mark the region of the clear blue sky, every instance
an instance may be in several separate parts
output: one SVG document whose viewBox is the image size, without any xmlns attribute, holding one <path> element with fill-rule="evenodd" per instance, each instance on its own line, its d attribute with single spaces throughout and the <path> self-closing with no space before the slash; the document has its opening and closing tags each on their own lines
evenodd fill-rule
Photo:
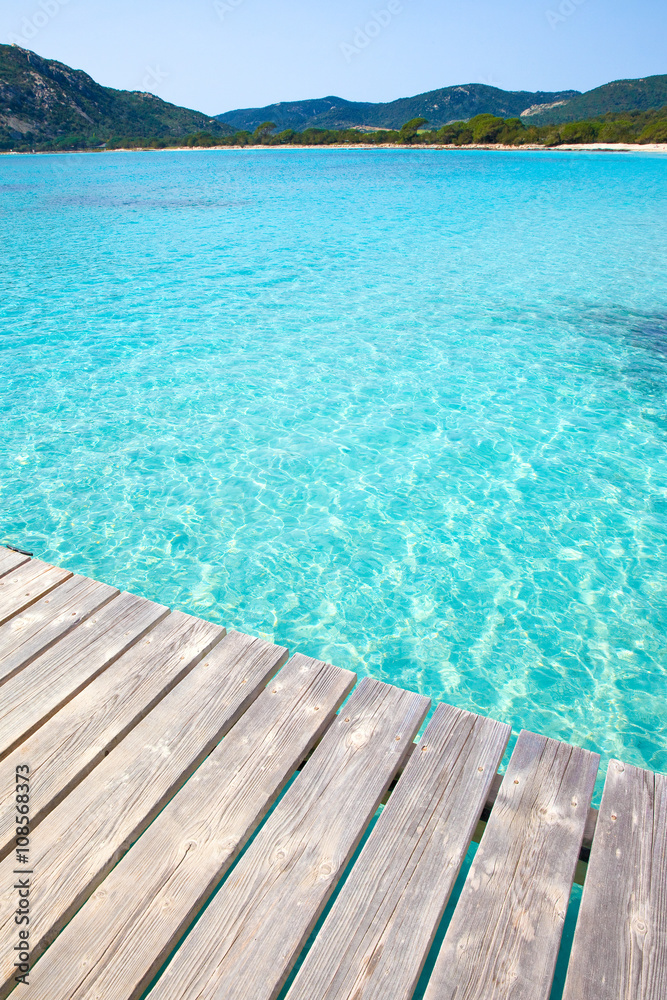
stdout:
<svg viewBox="0 0 667 1000">
<path fill-rule="evenodd" d="M 167 100 L 214 114 L 237 108 L 333 94 L 352 100 L 385 101 L 459 83 L 482 82 L 513 90 L 589 89 L 614 79 L 667 73 L 667 3 L 663 0 L 66 0 L 5 0 L 0 11 L 0 42 L 20 40 L 36 52 L 84 70 L 105 85 L 126 89 L 149 90 Z"/>
</svg>

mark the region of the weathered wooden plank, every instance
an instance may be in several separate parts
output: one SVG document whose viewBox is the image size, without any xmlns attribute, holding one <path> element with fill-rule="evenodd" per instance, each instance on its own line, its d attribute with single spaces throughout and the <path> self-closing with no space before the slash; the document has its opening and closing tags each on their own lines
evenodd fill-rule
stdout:
<svg viewBox="0 0 667 1000">
<path fill-rule="evenodd" d="M 174 956 L 148 997 L 152 1000 L 206 1000 L 213 997 L 264 1000 L 275 997 L 396 771 L 400 768 L 429 706 L 429 700 L 365 677 L 282 800 Z"/>
<path fill-rule="evenodd" d="M 49 815 L 48 821 L 39 825 L 31 839 L 30 868 L 36 873 L 31 898 L 30 946 L 32 963 L 92 893 L 116 863 L 238 719 L 286 658 L 286 650 L 232 631 L 152 710 Z M 13 946 L 15 942 L 13 870 L 17 863 L 11 854 L 0 865 L 0 997 L 5 997 L 14 985 Z"/>
<path fill-rule="evenodd" d="M 30 815 L 32 830 L 93 768 L 213 647 L 226 633 L 221 627 L 176 611 L 157 624 L 144 639 L 140 640 L 54 715 L 26 741 L 21 743 L 2 763 L 6 774 L 15 774 L 16 765 L 29 762 L 31 779 Z M 11 816 L 15 789 L 7 782 L 0 789 L 0 815 Z M 15 829 L 4 827 L 0 832 L 0 859 L 12 848 Z"/>
<path fill-rule="evenodd" d="M 0 546 L 0 577 L 9 572 L 15 569 L 19 566 L 29 561 L 30 557 L 24 554 L 8 549 L 4 546 Z"/>
<path fill-rule="evenodd" d="M 0 684 L 4 683 L 40 655 L 119 594 L 117 589 L 80 576 L 73 576 L 29 608 L 0 627 Z"/>
<path fill-rule="evenodd" d="M 441 703 L 437 709 L 317 937 L 288 994 L 288 1000 L 379 1000 L 410 1000 L 477 823 L 482 812 L 512 729 L 508 726 Z"/>
<path fill-rule="evenodd" d="M 297 654 L 259 697 L 111 873 L 38 962 L 30 978 L 31 1000 L 127 1000 L 143 992 L 192 920 L 196 916 L 294 770 L 330 723 L 335 711 L 355 682 L 354 674 Z"/>
<path fill-rule="evenodd" d="M 612 760 L 607 773 L 570 959 L 563 1000 L 664 1000 L 667 995 L 667 777 Z"/>
<path fill-rule="evenodd" d="M 590 806 L 584 830 L 583 838 L 574 878 L 575 884 L 583 885 L 595 829 L 598 811 Z M 497 774 L 494 779 L 481 818 L 471 840 L 476 843 L 480 842 L 495 801 L 502 779 L 502 774 Z"/>
<path fill-rule="evenodd" d="M 14 570 L 0 577 L 0 626 L 72 576 L 71 572 L 34 559 L 20 566 Z"/>
<path fill-rule="evenodd" d="M 123 594 L 83 622 L 76 629 L 0 687 L 0 755 L 4 755 L 28 737 L 56 711 L 143 636 L 169 612 L 167 608 L 130 594 Z"/>
<path fill-rule="evenodd" d="M 598 755 L 522 730 L 485 831 L 450 924 L 425 993 L 425 1000 L 545 1000 L 549 995 L 567 907 L 599 762 Z"/>
</svg>

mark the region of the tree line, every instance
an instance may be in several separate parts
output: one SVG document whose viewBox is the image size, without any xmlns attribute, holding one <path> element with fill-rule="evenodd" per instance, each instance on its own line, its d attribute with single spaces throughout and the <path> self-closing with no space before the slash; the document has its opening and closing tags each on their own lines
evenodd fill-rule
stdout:
<svg viewBox="0 0 667 1000">
<path fill-rule="evenodd" d="M 279 131 L 272 121 L 263 122 L 253 132 L 242 130 L 226 135 L 200 131 L 185 136 L 155 137 L 118 136 L 114 137 L 70 135 L 42 143 L 0 143 L 0 147 L 13 150 L 60 151 L 115 149 L 159 149 L 179 147 L 215 147 L 365 145 L 436 145 L 449 146 L 494 145 L 555 147 L 562 144 L 576 144 L 597 142 L 614 143 L 667 143 L 667 106 L 643 112 L 609 113 L 601 117 L 557 125 L 531 125 L 529 119 L 497 117 L 491 114 L 480 114 L 467 121 L 454 121 L 436 129 L 428 129 L 426 118 L 413 118 L 399 129 L 362 130 L 357 128 L 333 129 L 307 128 L 302 131 L 287 129 Z"/>
<path fill-rule="evenodd" d="M 552 147 L 564 144 L 577 144 L 598 142 L 617 143 L 652 143 L 667 142 L 667 106 L 653 111 L 606 115 L 602 117 L 557 125 L 533 125 L 519 118 L 503 118 L 488 114 L 480 114 L 467 121 L 455 121 L 436 129 L 426 129 L 427 119 L 413 118 L 398 130 L 382 129 L 371 131 L 354 128 L 338 129 L 307 128 L 302 131 L 288 129 L 277 131 L 276 125 L 269 121 L 260 124 L 253 132 L 242 130 L 227 136 L 214 135 L 209 132 L 197 132 L 182 139 L 117 139 L 107 143 L 107 148 L 167 148 L 173 146 L 208 147 L 234 146 L 238 147 L 255 146 L 384 145 L 388 144 L 469 146 L 478 144 L 519 146 L 536 145 Z"/>
</svg>

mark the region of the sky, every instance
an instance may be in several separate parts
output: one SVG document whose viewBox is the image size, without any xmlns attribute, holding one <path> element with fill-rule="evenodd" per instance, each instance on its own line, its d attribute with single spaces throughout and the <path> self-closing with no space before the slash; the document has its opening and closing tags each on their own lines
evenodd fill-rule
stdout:
<svg viewBox="0 0 667 1000">
<path fill-rule="evenodd" d="M 151 91 L 165 100 L 211 114 L 277 102 L 335 95 L 349 100 L 388 101 L 451 85 L 480 82 L 510 90 L 586 90 L 616 79 L 667 73 L 667 3 L 663 0 L 65 0 L 63 0 L 3 0 L 0 11 L 0 42 L 13 42 L 87 72 L 101 84 L 122 89 Z"/>
</svg>

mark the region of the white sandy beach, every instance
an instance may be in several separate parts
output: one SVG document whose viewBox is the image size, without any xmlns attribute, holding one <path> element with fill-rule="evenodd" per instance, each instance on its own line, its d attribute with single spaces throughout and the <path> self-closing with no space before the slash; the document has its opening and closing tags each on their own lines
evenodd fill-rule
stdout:
<svg viewBox="0 0 667 1000">
<path fill-rule="evenodd" d="M 190 152 L 207 150 L 223 152 L 228 151 L 272 151 L 319 150 L 331 149 L 352 151 L 359 150 L 396 149 L 434 151 L 457 151 L 476 150 L 506 152 L 531 151 L 548 152 L 569 151 L 596 152 L 626 152 L 667 153 L 667 143 L 639 144 L 611 143 L 592 143 L 590 144 L 565 144 L 547 147 L 539 144 L 528 144 L 521 146 L 490 144 L 444 145 L 436 144 L 355 144 L 222 146 L 194 146 L 157 148 L 151 147 L 122 147 L 111 150 L 90 149 L 84 150 L 4 151 L 0 151 L 0 155 L 16 156 L 35 155 L 69 155 L 73 153 L 156 152 L 160 153 L 175 152 Z"/>
<path fill-rule="evenodd" d="M 611 152 L 638 152 L 667 153 L 667 143 L 641 144 L 610 143 L 568 144 L 547 147 L 539 144 L 527 144 L 522 146 L 491 144 L 443 145 L 437 144 L 356 144 L 283 145 L 235 146 L 169 147 L 157 149 L 149 147 L 115 149 L 107 152 L 161 152 L 214 150 L 219 151 L 237 150 L 258 151 L 282 150 L 287 151 L 311 149 L 363 150 L 394 149 L 448 151 L 482 150 L 491 151 L 588 151 Z"/>
</svg>

